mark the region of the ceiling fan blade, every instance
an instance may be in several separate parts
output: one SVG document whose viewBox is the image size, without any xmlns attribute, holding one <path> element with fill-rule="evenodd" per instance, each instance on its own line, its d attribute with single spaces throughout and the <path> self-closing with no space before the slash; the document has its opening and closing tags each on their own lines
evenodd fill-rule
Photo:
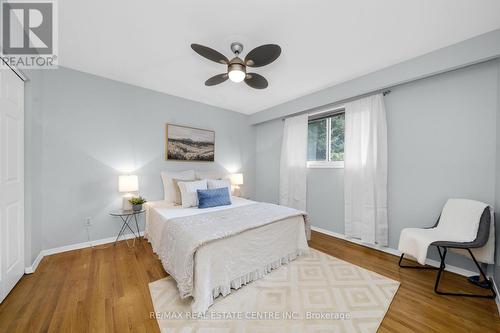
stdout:
<svg viewBox="0 0 500 333">
<path fill-rule="evenodd" d="M 228 79 L 228 75 L 227 73 L 223 73 L 223 74 L 216 75 L 212 77 L 205 81 L 205 85 L 207 86 L 211 86 L 219 84 L 227 80 Z"/>
<path fill-rule="evenodd" d="M 218 63 L 224 64 L 228 64 L 229 60 L 224 55 L 213 49 L 199 44 L 191 44 L 191 48 L 200 55 L 208 59 Z"/>
<path fill-rule="evenodd" d="M 249 52 L 245 58 L 245 64 L 250 67 L 259 67 L 267 65 L 271 63 L 277 59 L 281 53 L 281 49 L 279 45 L 273 44 L 266 44 L 253 49 Z"/>
<path fill-rule="evenodd" d="M 268 84 L 268 81 L 262 76 L 258 74 L 254 73 L 247 73 L 245 80 L 244 80 L 246 84 L 253 88 L 258 89 L 263 89 L 267 88 Z"/>
</svg>

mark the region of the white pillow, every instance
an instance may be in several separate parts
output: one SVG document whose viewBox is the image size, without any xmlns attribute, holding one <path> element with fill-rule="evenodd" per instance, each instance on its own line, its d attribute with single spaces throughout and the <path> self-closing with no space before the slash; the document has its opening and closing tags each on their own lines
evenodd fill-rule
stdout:
<svg viewBox="0 0 500 333">
<path fill-rule="evenodd" d="M 224 173 L 223 172 L 215 171 L 196 171 L 196 179 L 200 179 L 198 180 L 205 179 L 221 179 L 225 177 Z"/>
<path fill-rule="evenodd" d="M 182 202 L 182 208 L 194 207 L 198 207 L 198 198 L 197 191 L 198 189 L 203 190 L 207 189 L 207 180 L 200 180 L 198 181 L 184 182 L 180 181 L 178 184 L 180 190 Z"/>
<path fill-rule="evenodd" d="M 230 179 L 226 179 L 228 178 L 224 179 L 207 179 L 207 188 L 210 189 L 226 188 L 228 189 L 229 197 L 232 204 L 231 194 L 232 195 L 231 187 L 231 183 Z"/>
<path fill-rule="evenodd" d="M 231 181 L 228 179 L 207 179 L 207 188 L 210 189 L 214 189 L 226 187 L 230 190 L 231 188 Z"/>
<path fill-rule="evenodd" d="M 195 181 L 195 174 L 194 170 L 186 170 L 188 171 L 173 172 L 165 171 L 161 173 L 161 177 L 163 182 L 164 192 L 164 200 L 170 203 L 175 203 L 176 193 L 174 186 L 173 179 L 188 181 Z"/>
</svg>

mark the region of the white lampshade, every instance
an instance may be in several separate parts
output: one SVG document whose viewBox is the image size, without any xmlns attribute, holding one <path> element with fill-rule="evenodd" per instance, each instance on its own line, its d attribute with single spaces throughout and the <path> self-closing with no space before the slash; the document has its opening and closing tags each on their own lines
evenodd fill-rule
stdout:
<svg viewBox="0 0 500 333">
<path fill-rule="evenodd" d="M 243 174 L 241 173 L 236 173 L 231 175 L 231 183 L 234 185 L 243 185 Z"/>
<path fill-rule="evenodd" d="M 120 175 L 119 178 L 119 192 L 134 192 L 138 191 L 138 176 L 136 175 Z"/>
</svg>

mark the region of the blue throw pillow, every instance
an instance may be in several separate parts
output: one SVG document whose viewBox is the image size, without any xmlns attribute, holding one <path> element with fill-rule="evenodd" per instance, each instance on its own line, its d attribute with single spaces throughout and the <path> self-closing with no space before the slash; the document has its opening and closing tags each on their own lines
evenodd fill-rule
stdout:
<svg viewBox="0 0 500 333">
<path fill-rule="evenodd" d="M 213 189 L 203 190 L 197 190 L 198 202 L 198 208 L 205 208 L 229 205 L 231 204 L 231 201 L 228 187 Z"/>
</svg>

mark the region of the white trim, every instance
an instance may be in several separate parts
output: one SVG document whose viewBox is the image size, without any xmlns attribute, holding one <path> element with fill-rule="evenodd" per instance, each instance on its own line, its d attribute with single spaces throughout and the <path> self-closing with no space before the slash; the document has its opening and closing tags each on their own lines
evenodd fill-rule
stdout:
<svg viewBox="0 0 500 333">
<path fill-rule="evenodd" d="M 331 118 L 337 115 L 345 113 L 345 105 L 343 105 L 339 107 L 330 108 L 320 111 L 308 114 L 309 118 L 313 115 L 323 114 L 329 114 L 328 118 L 319 118 L 322 119 L 326 119 L 326 147 L 327 153 L 326 160 L 311 161 L 307 161 L 307 168 L 344 168 L 344 161 L 331 161 Z M 308 123 L 317 120 L 313 119 L 308 121 Z"/>
<path fill-rule="evenodd" d="M 307 168 L 344 168 L 344 161 L 307 161 Z"/>
<path fill-rule="evenodd" d="M 85 242 L 68 245 L 60 247 L 43 250 L 41 251 L 31 266 L 25 267 L 25 274 L 31 274 L 35 272 L 38 266 L 42 259 L 46 256 L 64 252 L 85 248 L 111 243 L 115 241 L 116 237 L 109 237 L 107 238 Z M 121 240 L 134 238 L 134 235 L 130 234 L 126 234 Z M 139 234 L 140 236 L 144 236 L 144 232 L 142 230 Z"/>
<path fill-rule="evenodd" d="M 494 278 L 490 279 L 493 281 L 493 289 L 494 289 L 497 296 L 495 299 L 495 303 L 496 303 L 499 314 L 500 316 L 500 298 L 499 291 Z"/>
<path fill-rule="evenodd" d="M 31 266 L 25 267 L 25 274 L 31 274 L 35 272 L 39 264 L 40 263 L 44 256 L 43 251 L 41 251 L 35 259 L 32 265 Z"/>
<path fill-rule="evenodd" d="M 389 247 L 385 247 L 373 244 L 368 244 L 356 239 L 346 237 L 345 235 L 334 232 L 313 226 L 311 229 L 318 232 L 331 236 L 338 238 L 360 245 L 380 251 L 399 257 L 401 254 L 401 252 L 395 249 Z M 447 264 L 445 270 L 451 272 L 464 276 L 478 275 L 478 273 L 465 269 Z M 440 263 L 438 261 L 427 258 L 426 260 L 426 264 L 435 267 L 439 267 Z"/>
</svg>

